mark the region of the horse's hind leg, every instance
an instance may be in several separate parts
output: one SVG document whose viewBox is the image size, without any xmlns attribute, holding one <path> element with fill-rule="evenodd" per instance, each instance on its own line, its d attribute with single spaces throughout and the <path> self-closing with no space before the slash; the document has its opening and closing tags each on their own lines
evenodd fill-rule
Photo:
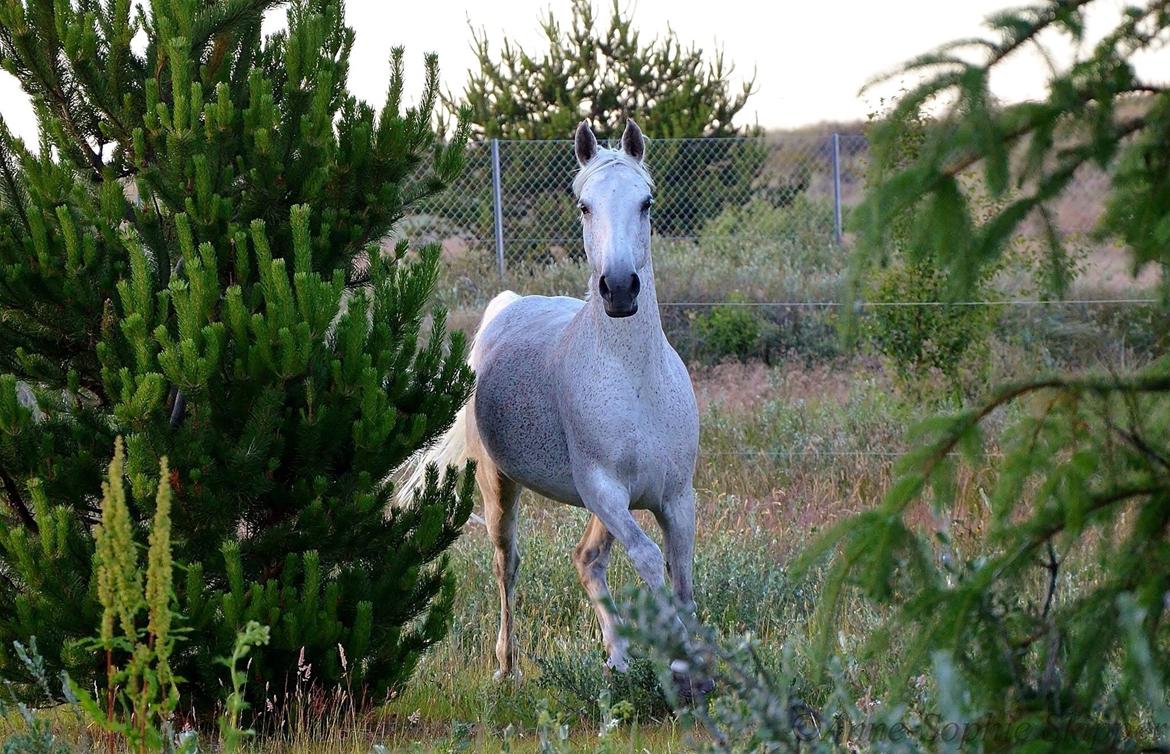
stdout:
<svg viewBox="0 0 1170 754">
<path fill-rule="evenodd" d="M 495 648 L 499 668 L 495 675 L 497 680 L 510 676 L 519 676 L 518 659 L 513 632 L 513 611 L 519 563 L 519 555 L 517 539 L 517 523 L 519 486 L 496 470 L 493 464 L 482 459 L 477 467 L 477 478 L 484 502 L 485 520 L 489 536 L 494 547 L 493 569 L 499 589 L 501 614 L 499 632 Z"/>
<path fill-rule="evenodd" d="M 626 658 L 626 642 L 616 632 L 617 619 L 605 605 L 610 597 L 606 573 L 614 537 L 596 515 L 592 515 L 580 541 L 574 550 L 572 558 L 582 584 L 595 609 L 602 632 L 603 642 L 608 655 L 607 666 L 624 673 L 628 666 Z"/>
</svg>

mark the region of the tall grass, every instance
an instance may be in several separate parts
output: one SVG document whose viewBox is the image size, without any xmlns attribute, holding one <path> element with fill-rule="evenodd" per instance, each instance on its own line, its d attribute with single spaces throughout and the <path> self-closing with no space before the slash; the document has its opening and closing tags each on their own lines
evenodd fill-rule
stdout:
<svg viewBox="0 0 1170 754">
<path fill-rule="evenodd" d="M 804 653 L 819 587 L 817 576 L 794 582 L 785 568 L 790 556 L 817 531 L 880 500 L 909 427 L 933 407 L 901 396 L 889 371 L 863 347 L 847 350 L 839 347 L 831 310 L 795 314 L 766 310 L 752 310 L 781 336 L 782 347 L 769 352 L 770 366 L 755 360 L 691 367 L 702 414 L 697 489 L 696 599 L 702 621 L 723 636 L 754 635 L 767 663 L 779 663 L 781 647 L 789 646 L 797 677 L 815 677 Z M 650 668 L 636 662 L 632 675 L 614 678 L 603 673 L 600 632 L 569 557 L 587 521 L 585 512 L 539 499 L 526 491 L 522 503 L 516 629 L 524 681 L 499 684 L 492 681 L 499 603 L 491 564 L 491 547 L 482 529 L 471 527 L 450 552 L 458 583 L 455 621 L 448 639 L 425 656 L 412 683 L 400 694 L 359 715 L 349 688 L 317 689 L 309 668 L 288 708 L 259 712 L 268 736 L 246 744 L 256 754 L 348 754 L 373 750 L 426 752 L 596 750 L 604 726 L 615 727 L 604 741 L 609 751 L 684 751 L 702 734 L 679 725 L 666 709 Z M 819 263 L 788 262 L 765 242 L 747 243 L 721 252 L 710 238 L 699 242 L 659 239 L 654 242 L 659 296 L 664 301 L 714 302 L 736 292 L 747 301 L 836 300 L 845 252 L 830 245 L 788 252 L 818 255 Z M 992 337 L 988 377 L 992 382 L 1045 370 L 1144 360 L 1153 349 L 1153 311 L 1135 307 L 1039 307 L 1006 312 Z M 842 677 L 861 707 L 873 698 L 883 658 L 864 660 L 860 649 L 881 616 L 853 602 L 835 617 Z M 486 302 L 500 289 L 489 260 L 466 257 L 449 261 L 439 300 L 453 310 L 452 324 L 471 330 Z M 921 527 L 948 527 L 957 548 L 979 539 L 985 514 L 981 496 L 985 470 L 964 468 L 958 480 L 967 505 L 963 517 L 941 522 L 925 509 L 918 513 Z M 589 271 L 575 260 L 510 272 L 506 286 L 523 292 L 580 294 Z M 692 320 L 708 308 L 664 310 L 668 334 L 686 356 L 699 353 L 700 343 L 688 351 Z M 621 548 L 616 548 L 609 579 L 616 593 L 638 582 Z M 76 752 L 84 751 L 85 734 L 66 714 L 46 716 Z M 815 705 L 827 691 L 810 681 L 796 691 Z M 0 742 L 22 723 L 17 717 L 0 717 Z M 1070 569 L 1068 589 L 1092 573 Z M 647 531 L 657 534 L 651 516 L 637 514 Z"/>
<path fill-rule="evenodd" d="M 607 744 L 615 751 L 685 751 L 700 733 L 678 725 L 662 703 L 652 671 L 636 663 L 632 676 L 614 678 L 603 673 L 600 633 L 569 556 L 586 523 L 585 512 L 524 494 L 520 528 L 521 562 L 516 611 L 516 630 L 524 679 L 518 683 L 493 683 L 498 597 L 491 566 L 491 546 L 481 528 L 471 527 L 450 552 L 458 582 L 456 616 L 449 638 L 425 657 L 408 689 L 367 713 L 357 714 L 348 688 L 316 689 L 308 668 L 290 706 L 273 719 L 259 721 L 271 734 L 246 745 L 256 754 L 366 754 L 376 743 L 389 751 L 540 751 L 540 738 L 565 736 L 568 750 L 594 751 L 607 706 L 621 710 L 621 722 Z M 886 487 L 894 457 L 905 441 L 905 431 L 927 408 L 899 397 L 891 376 L 875 360 L 861 358 L 829 365 L 789 362 L 769 368 L 759 364 L 728 364 L 696 370 L 693 376 L 702 411 L 701 452 L 696 478 L 699 501 L 695 583 L 701 621 L 726 637 L 750 632 L 764 649 L 764 662 L 778 664 L 784 644 L 796 649 L 795 667 L 800 678 L 815 676 L 802 650 L 811 635 L 810 619 L 818 596 L 818 579 L 794 582 L 785 565 L 792 553 L 820 529 L 874 502 Z M 855 602 L 838 616 L 836 651 L 845 659 L 841 672 L 857 700 L 872 699 L 883 666 L 863 661 L 861 648 L 881 616 Z M 957 527 L 967 537 L 979 536 L 981 470 L 967 469 L 962 480 L 971 514 L 962 521 L 940 522 L 923 510 L 920 525 Z M 623 552 L 616 547 L 609 578 L 616 593 L 639 582 Z M 819 704 L 827 690 L 810 681 L 795 691 L 810 704 Z M 59 730 L 81 742 L 76 726 L 61 715 Z M 652 518 L 638 513 L 645 529 L 657 535 Z"/>
<path fill-rule="evenodd" d="M 695 374 L 703 410 L 700 459 L 696 482 L 699 504 L 695 580 L 699 618 L 729 637 L 749 631 L 768 647 L 808 636 L 817 581 L 794 582 L 784 568 L 787 556 L 817 530 L 862 505 L 886 482 L 892 457 L 887 451 L 898 443 L 913 408 L 894 397 L 880 369 L 867 377 L 792 364 L 776 369 L 725 366 Z M 615 703 L 629 702 L 643 731 L 669 724 L 670 716 L 657 695 L 653 672 L 636 664 L 631 679 L 604 675 L 600 632 L 569 557 L 588 517 L 584 511 L 546 502 L 525 492 L 520 523 L 521 574 L 517 590 L 516 629 L 525 680 L 518 685 L 492 683 L 498 600 L 491 564 L 491 546 L 481 529 L 474 529 L 453 548 L 454 569 L 460 578 L 456 623 L 447 641 L 424 660 L 413 685 L 386 708 L 399 722 L 398 740 L 431 736 L 456 720 L 469 724 L 484 741 L 502 741 L 503 730 L 534 730 L 546 709 L 581 732 L 596 726 L 602 691 Z M 638 582 L 628 560 L 618 547 L 609 574 L 615 594 Z M 849 642 L 859 641 L 876 617 L 859 608 L 844 627 Z M 641 523 L 656 536 L 652 518 L 638 513 Z"/>
</svg>

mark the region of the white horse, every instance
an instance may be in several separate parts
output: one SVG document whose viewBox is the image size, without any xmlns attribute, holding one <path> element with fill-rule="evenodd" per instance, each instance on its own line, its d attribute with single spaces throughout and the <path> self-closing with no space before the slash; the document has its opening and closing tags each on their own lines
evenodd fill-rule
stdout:
<svg viewBox="0 0 1170 754">
<path fill-rule="evenodd" d="M 586 121 L 575 130 L 575 155 L 581 167 L 573 182 L 583 228 L 584 246 L 591 269 L 587 299 L 499 294 L 488 304 L 468 359 L 476 374 L 475 393 L 445 437 L 418 460 L 398 499 L 409 500 L 429 464 L 447 465 L 474 458 L 487 529 L 495 548 L 494 571 L 500 589 L 501 617 L 497 643 L 498 679 L 518 673 L 513 630 L 514 590 L 518 572 L 517 501 L 522 486 L 559 502 L 586 508 L 592 515 L 573 556 L 579 577 L 596 611 L 608 655 L 607 666 L 621 672 L 628 667 L 625 643 L 615 630 L 618 619 L 608 608 L 607 566 L 614 538 L 624 546 L 638 573 L 652 589 L 665 587 L 664 566 L 668 566 L 673 589 L 684 609 L 693 610 L 692 566 L 695 531 L 693 477 L 698 445 L 698 411 L 688 372 L 663 333 L 656 296 L 650 248 L 653 181 L 643 165 L 645 143 L 639 127 L 630 119 L 617 150 L 601 148 Z M 663 532 L 666 556 L 637 523 L 630 510 L 643 509 L 653 512 Z M 690 683 L 678 677 L 685 694 Z"/>
</svg>

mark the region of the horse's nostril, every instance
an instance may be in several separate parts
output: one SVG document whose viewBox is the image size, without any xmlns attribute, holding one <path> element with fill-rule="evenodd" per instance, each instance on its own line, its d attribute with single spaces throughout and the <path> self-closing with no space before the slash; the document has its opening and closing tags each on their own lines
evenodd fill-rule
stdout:
<svg viewBox="0 0 1170 754">
<path fill-rule="evenodd" d="M 631 283 L 630 288 L 632 297 L 636 297 L 640 290 L 640 281 L 639 277 L 636 272 L 631 275 Z"/>
<path fill-rule="evenodd" d="M 599 279 L 599 292 L 603 299 L 608 299 L 610 292 L 610 290 L 606 282 L 606 278 L 603 274 Z"/>
</svg>

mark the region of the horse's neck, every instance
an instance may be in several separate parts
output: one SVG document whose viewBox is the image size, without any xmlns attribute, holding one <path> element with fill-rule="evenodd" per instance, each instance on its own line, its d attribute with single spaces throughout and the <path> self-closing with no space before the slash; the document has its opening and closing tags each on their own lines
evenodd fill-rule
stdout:
<svg viewBox="0 0 1170 754">
<path fill-rule="evenodd" d="M 596 294 L 590 296 L 586 308 L 585 324 L 593 334 L 598 349 L 611 359 L 617 359 L 635 369 L 645 365 L 658 357 L 666 343 L 662 326 L 654 282 L 652 266 L 648 264 L 642 277 L 641 289 L 637 299 L 639 311 L 627 318 L 611 318 L 605 313 L 602 299 Z"/>
</svg>

